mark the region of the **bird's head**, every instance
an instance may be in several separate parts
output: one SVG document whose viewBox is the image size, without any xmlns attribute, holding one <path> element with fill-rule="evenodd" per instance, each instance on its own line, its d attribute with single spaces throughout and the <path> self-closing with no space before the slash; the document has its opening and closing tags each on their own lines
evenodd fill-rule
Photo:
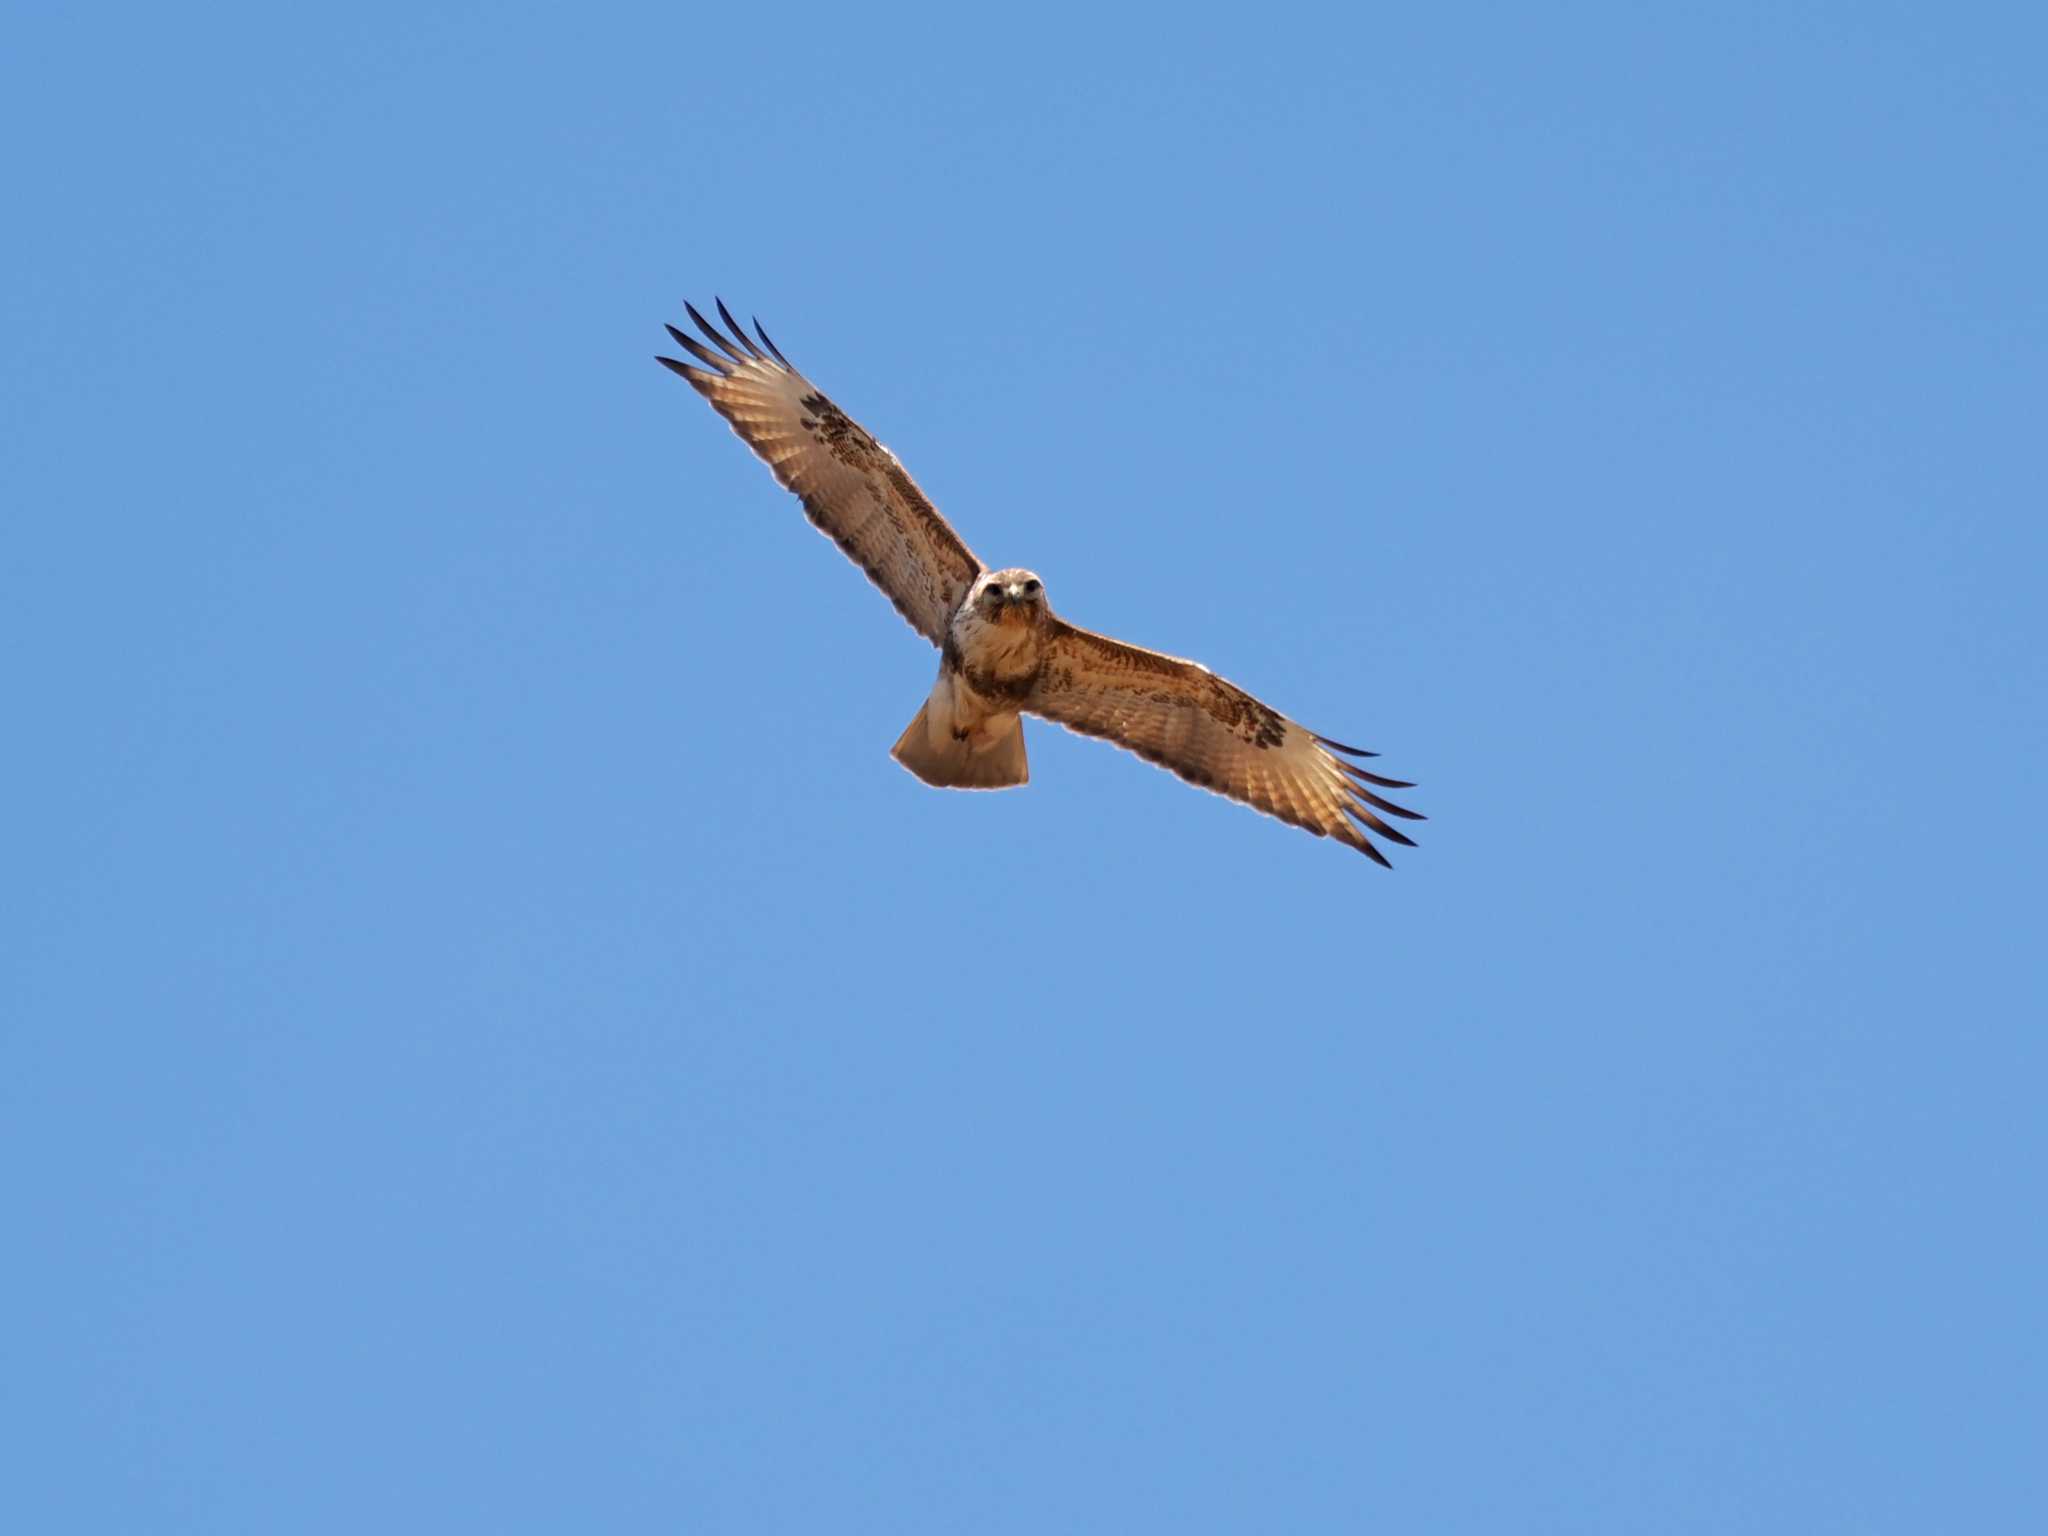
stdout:
<svg viewBox="0 0 2048 1536">
<path fill-rule="evenodd" d="M 1047 611 L 1042 583 L 1035 573 L 1020 567 L 984 574 L 972 600 L 981 615 L 990 622 L 1003 625 L 1032 625 L 1041 622 Z"/>
</svg>

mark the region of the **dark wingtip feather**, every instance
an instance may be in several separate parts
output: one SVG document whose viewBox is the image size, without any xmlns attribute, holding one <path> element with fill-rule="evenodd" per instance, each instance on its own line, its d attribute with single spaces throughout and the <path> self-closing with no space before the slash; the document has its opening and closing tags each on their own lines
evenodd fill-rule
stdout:
<svg viewBox="0 0 2048 1536">
<path fill-rule="evenodd" d="M 1401 817 L 1416 820 L 1427 820 L 1426 816 L 1397 805 L 1374 793 L 1355 779 L 1348 786 L 1352 792 L 1367 802 Z M 1348 764 L 1341 764 L 1356 777 L 1371 777 L 1360 774 Z"/>
<path fill-rule="evenodd" d="M 1413 781 L 1401 781 L 1373 773 L 1347 761 L 1336 759 L 1337 765 L 1353 778 L 1382 788 L 1405 789 L 1416 787 Z"/>
<path fill-rule="evenodd" d="M 1362 816 L 1372 831 L 1400 845 L 1412 848 L 1417 846 L 1413 839 L 1397 828 L 1369 812 L 1353 812 Z"/>
<path fill-rule="evenodd" d="M 734 345 L 691 304 L 686 301 L 686 311 L 705 336 L 734 362 L 743 364 L 750 360 L 744 353 L 735 349 Z"/>
<path fill-rule="evenodd" d="M 1351 844 L 1382 867 L 1391 870 L 1393 866 L 1383 853 L 1367 838 L 1360 834 L 1355 842 Z"/>
<path fill-rule="evenodd" d="M 730 364 L 725 357 L 714 354 L 695 338 L 670 323 L 663 326 L 676 344 L 686 350 L 694 357 L 719 371 L 721 375 L 730 373 Z"/>
<path fill-rule="evenodd" d="M 1423 813 L 1417 812 L 1394 803 L 1361 787 L 1354 786 L 1354 792 L 1367 802 L 1387 813 L 1406 819 L 1416 821 L 1425 821 L 1429 818 Z"/>
<path fill-rule="evenodd" d="M 656 360 L 682 378 L 701 394 L 716 403 L 716 385 L 722 375 L 712 374 L 690 366 L 672 358 L 657 356 Z"/>
<path fill-rule="evenodd" d="M 1333 750 L 1359 757 L 1377 757 L 1378 753 L 1344 744 L 1327 737 L 1311 732 L 1312 738 L 1322 745 Z"/>
<path fill-rule="evenodd" d="M 752 317 L 755 331 L 762 343 L 784 367 L 794 371 L 793 367 L 765 331 L 757 317 Z"/>
<path fill-rule="evenodd" d="M 729 331 L 752 357 L 758 360 L 762 358 L 760 350 L 747 335 L 745 328 L 736 321 L 720 296 L 714 299 L 716 306 Z"/>
<path fill-rule="evenodd" d="M 715 370 L 721 376 L 730 375 L 731 366 L 726 359 L 712 352 L 694 338 L 672 326 L 667 326 L 674 341 L 702 363 Z"/>
<path fill-rule="evenodd" d="M 1355 803 L 1346 802 L 1343 808 L 1347 815 L 1362 826 L 1377 834 L 1403 846 L 1412 847 L 1416 846 L 1412 839 L 1374 814 L 1370 809 Z"/>
</svg>

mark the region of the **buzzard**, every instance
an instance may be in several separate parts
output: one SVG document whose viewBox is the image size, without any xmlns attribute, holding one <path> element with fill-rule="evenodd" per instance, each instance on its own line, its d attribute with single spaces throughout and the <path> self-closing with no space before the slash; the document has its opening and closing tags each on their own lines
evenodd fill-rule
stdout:
<svg viewBox="0 0 2048 1536">
<path fill-rule="evenodd" d="M 1413 786 L 1369 772 L 1354 760 L 1376 755 L 1309 731 L 1195 662 L 1140 648 L 1070 624 L 1052 613 L 1040 577 L 1023 567 L 991 571 L 976 557 L 890 452 L 790 364 L 757 321 L 752 339 L 720 299 L 723 332 L 686 304 L 703 341 L 670 324 L 669 335 L 695 362 L 657 358 L 701 393 L 802 504 L 812 523 L 834 540 L 942 656 L 931 694 L 891 750 L 896 761 L 929 785 L 964 790 L 1022 786 L 1029 777 L 1020 715 L 1030 713 L 1125 748 L 1195 784 L 1387 863 L 1368 833 L 1410 847 L 1413 843 L 1384 817 L 1423 819 L 1375 792 Z"/>
</svg>

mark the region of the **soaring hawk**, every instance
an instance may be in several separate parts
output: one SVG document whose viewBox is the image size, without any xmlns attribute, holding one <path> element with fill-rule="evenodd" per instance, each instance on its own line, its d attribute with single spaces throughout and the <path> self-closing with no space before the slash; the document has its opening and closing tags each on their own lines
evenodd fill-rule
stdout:
<svg viewBox="0 0 2048 1536">
<path fill-rule="evenodd" d="M 1051 611 L 1040 577 L 1023 567 L 991 571 L 974 555 L 888 450 L 795 369 L 755 321 L 753 340 L 719 300 L 723 332 L 686 304 L 704 342 L 671 325 L 668 334 L 695 362 L 658 358 L 702 394 L 802 504 L 812 523 L 834 540 L 942 655 L 931 694 L 891 750 L 896 760 L 925 783 L 945 788 L 996 789 L 1024 785 L 1029 777 L 1020 715 L 1030 713 L 1125 748 L 1195 784 L 1387 863 L 1367 832 L 1406 846 L 1413 841 L 1384 817 L 1423 819 L 1375 792 L 1413 786 L 1369 772 L 1354 760 L 1376 755 L 1315 734 L 1197 663 L 1137 647 L 1069 624 Z"/>
</svg>

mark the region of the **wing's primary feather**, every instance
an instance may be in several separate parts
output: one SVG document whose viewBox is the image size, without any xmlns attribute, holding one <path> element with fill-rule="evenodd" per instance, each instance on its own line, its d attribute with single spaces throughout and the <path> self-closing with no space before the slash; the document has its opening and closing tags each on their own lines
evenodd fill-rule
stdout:
<svg viewBox="0 0 2048 1536">
<path fill-rule="evenodd" d="M 948 622 L 984 568 L 892 454 L 790 365 L 762 330 L 763 353 L 720 300 L 716 308 L 732 333 L 730 338 L 687 303 L 686 311 L 716 351 L 671 325 L 668 334 L 702 367 L 665 357 L 657 359 L 700 392 L 774 473 L 780 483 L 799 497 L 810 520 L 860 566 L 911 624 L 937 646 L 944 643 Z"/>
<path fill-rule="evenodd" d="M 1134 646 L 1053 619 L 1047 663 L 1022 707 L 1079 733 L 1108 740 L 1196 784 L 1321 836 L 1334 837 L 1385 866 L 1388 862 L 1366 832 L 1412 847 L 1412 840 L 1376 813 L 1420 821 L 1422 815 L 1396 805 L 1364 787 L 1408 788 L 1407 783 L 1370 774 L 1338 754 L 1370 755 L 1318 736 L 1196 663 Z"/>
</svg>

